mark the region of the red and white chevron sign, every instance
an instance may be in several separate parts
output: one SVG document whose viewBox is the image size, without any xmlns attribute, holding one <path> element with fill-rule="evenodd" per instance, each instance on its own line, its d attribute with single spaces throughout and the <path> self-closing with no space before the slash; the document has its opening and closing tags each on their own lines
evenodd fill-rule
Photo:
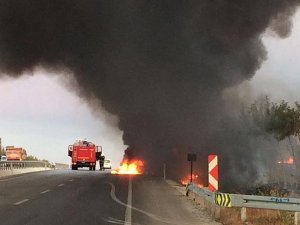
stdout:
<svg viewBox="0 0 300 225">
<path fill-rule="evenodd" d="M 208 162 L 209 180 L 209 189 L 212 191 L 218 191 L 218 160 L 218 156 L 216 155 L 209 155 L 208 158 Z"/>
</svg>

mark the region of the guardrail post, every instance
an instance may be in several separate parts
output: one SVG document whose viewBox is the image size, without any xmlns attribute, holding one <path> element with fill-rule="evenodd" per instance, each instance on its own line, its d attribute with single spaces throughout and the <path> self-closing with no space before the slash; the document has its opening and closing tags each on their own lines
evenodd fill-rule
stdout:
<svg viewBox="0 0 300 225">
<path fill-rule="evenodd" d="M 294 217 L 294 225 L 300 225 L 300 212 L 295 212 Z"/>
<path fill-rule="evenodd" d="M 243 207 L 241 209 L 241 220 L 242 222 L 246 222 L 247 218 L 247 211 L 246 213 L 247 209 L 246 211 L 247 208 Z"/>
</svg>

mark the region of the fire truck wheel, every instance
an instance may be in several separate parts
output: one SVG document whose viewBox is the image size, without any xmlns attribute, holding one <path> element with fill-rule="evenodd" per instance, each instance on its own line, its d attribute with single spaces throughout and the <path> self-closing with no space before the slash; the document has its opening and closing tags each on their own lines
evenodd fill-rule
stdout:
<svg viewBox="0 0 300 225">
<path fill-rule="evenodd" d="M 77 166 L 73 165 L 72 166 L 72 170 L 77 170 Z"/>
<path fill-rule="evenodd" d="M 93 166 L 93 170 L 95 171 L 96 170 L 96 166 Z"/>
<path fill-rule="evenodd" d="M 92 170 L 92 166 L 89 166 L 89 170 L 91 171 Z"/>
</svg>

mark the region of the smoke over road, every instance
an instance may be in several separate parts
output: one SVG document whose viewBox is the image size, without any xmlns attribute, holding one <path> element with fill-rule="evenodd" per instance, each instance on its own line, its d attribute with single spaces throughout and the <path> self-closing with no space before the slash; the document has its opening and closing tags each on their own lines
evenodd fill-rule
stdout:
<svg viewBox="0 0 300 225">
<path fill-rule="evenodd" d="M 198 152 L 198 158 L 207 156 L 207 152 L 215 152 L 223 156 L 222 172 L 224 179 L 231 178 L 237 170 L 245 180 L 254 179 L 257 175 L 256 165 L 258 152 L 235 136 L 235 125 L 226 125 L 227 129 L 222 135 L 219 128 L 223 124 L 235 124 L 226 119 L 230 113 L 226 111 L 221 97 L 224 89 L 251 78 L 267 56 L 260 37 L 268 28 L 281 37 L 288 36 L 292 25 L 291 18 L 300 2 L 299 0 L 256 0 L 250 1 L 242 0 L 201 0 L 181 1 L 177 0 L 149 1 L 51 0 L 1 0 L 0 5 L 0 69 L 2 73 L 13 77 L 17 77 L 28 71 L 33 71 L 37 66 L 58 71 L 67 69 L 71 71 L 78 86 L 77 94 L 89 101 L 99 99 L 103 107 L 109 112 L 118 116 L 120 129 L 124 132 L 124 143 L 130 147 L 131 154 L 144 157 L 150 169 L 157 172 L 165 161 L 174 175 L 178 175 L 178 169 L 183 169 L 179 163 L 186 160 L 185 155 L 187 151 Z M 239 156 L 243 160 L 234 160 Z"/>
</svg>

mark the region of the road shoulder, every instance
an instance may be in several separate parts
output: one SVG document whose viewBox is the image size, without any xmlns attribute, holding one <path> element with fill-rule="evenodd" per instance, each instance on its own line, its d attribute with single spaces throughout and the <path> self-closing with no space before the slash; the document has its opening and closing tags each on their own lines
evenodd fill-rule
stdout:
<svg viewBox="0 0 300 225">
<path fill-rule="evenodd" d="M 206 209 L 202 207 L 192 199 L 186 196 L 186 187 L 172 180 L 165 180 L 166 183 L 173 188 L 178 191 L 181 195 L 185 197 L 187 204 L 184 205 L 189 208 L 189 210 L 196 214 L 202 219 L 203 219 L 207 220 L 206 224 L 209 225 L 222 225 L 222 223 L 214 221 L 213 220 L 212 218 L 206 210 Z"/>
</svg>

